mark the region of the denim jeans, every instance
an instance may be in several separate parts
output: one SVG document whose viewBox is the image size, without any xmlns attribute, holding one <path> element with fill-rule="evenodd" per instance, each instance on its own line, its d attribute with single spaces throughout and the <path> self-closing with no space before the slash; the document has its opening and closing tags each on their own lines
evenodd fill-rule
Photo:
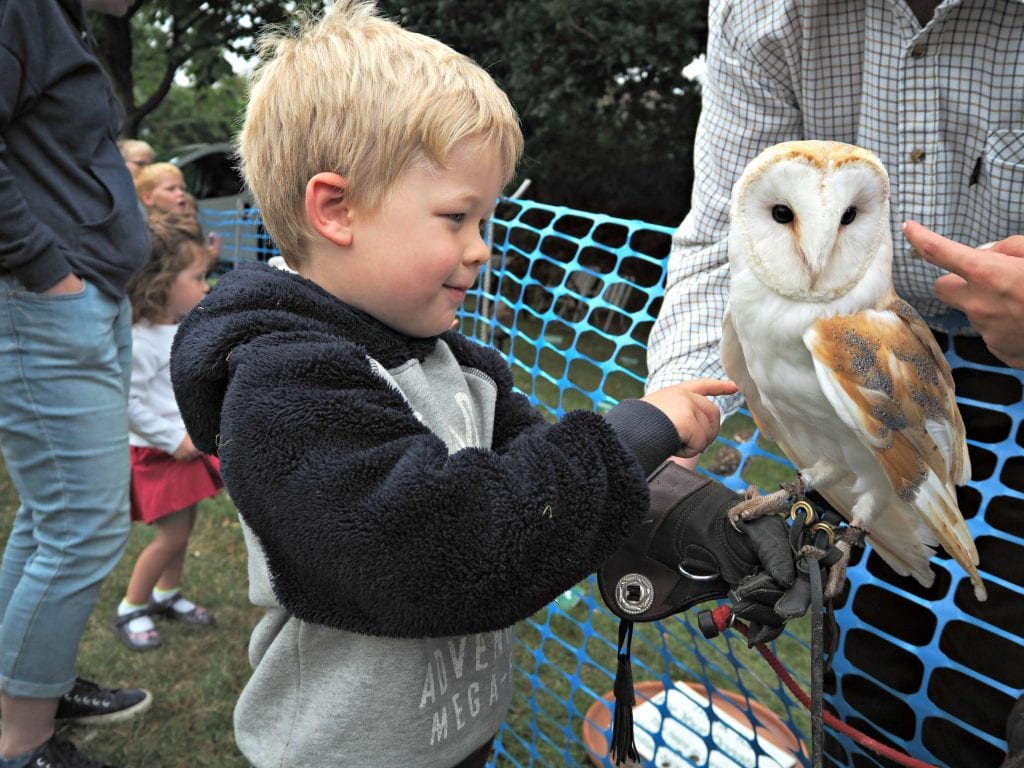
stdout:
<svg viewBox="0 0 1024 768">
<path fill-rule="evenodd" d="M 126 409 L 131 367 L 131 315 L 129 302 L 108 297 L 87 282 L 82 293 L 45 295 L 28 292 L 11 275 L 0 275 L 0 451 L 20 500 L 0 567 L 0 691 L 13 697 L 52 698 L 67 692 L 75 681 L 77 649 L 102 581 L 124 552 L 129 530 L 129 458 Z"/>
</svg>

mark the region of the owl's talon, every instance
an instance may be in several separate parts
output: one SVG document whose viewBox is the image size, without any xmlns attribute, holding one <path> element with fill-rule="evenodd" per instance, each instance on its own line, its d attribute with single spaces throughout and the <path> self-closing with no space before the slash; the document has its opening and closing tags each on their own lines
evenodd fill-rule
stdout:
<svg viewBox="0 0 1024 768">
<path fill-rule="evenodd" d="M 830 566 L 824 589 L 824 598 L 829 599 L 839 596 L 845 584 L 848 565 L 853 547 L 863 547 L 866 531 L 858 526 L 851 525 L 844 528 L 840 533 L 834 545 L 841 553 L 839 560 Z"/>
<path fill-rule="evenodd" d="M 838 596 L 841 593 L 846 581 L 846 576 L 849 557 L 849 552 L 845 550 L 843 555 L 839 561 L 829 568 L 826 582 L 823 593 L 825 599 L 831 599 Z"/>
<path fill-rule="evenodd" d="M 753 520 L 766 515 L 777 514 L 786 510 L 786 502 L 792 494 L 784 488 L 770 494 L 762 495 L 752 486 L 748 487 L 745 500 L 737 503 L 728 512 L 730 522 L 734 525 L 740 520 Z"/>
</svg>

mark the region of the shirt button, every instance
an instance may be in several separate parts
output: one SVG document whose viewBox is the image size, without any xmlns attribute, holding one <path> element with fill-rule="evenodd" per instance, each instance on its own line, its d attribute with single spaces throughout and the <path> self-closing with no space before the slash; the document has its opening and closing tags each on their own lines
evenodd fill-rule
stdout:
<svg viewBox="0 0 1024 768">
<path fill-rule="evenodd" d="M 927 44 L 923 43 L 917 43 L 911 50 L 911 56 L 914 58 L 921 58 L 925 56 L 928 48 Z"/>
<path fill-rule="evenodd" d="M 921 163 L 925 158 L 926 154 L 924 150 L 920 148 L 915 148 L 910 154 L 910 160 L 914 163 Z"/>
</svg>

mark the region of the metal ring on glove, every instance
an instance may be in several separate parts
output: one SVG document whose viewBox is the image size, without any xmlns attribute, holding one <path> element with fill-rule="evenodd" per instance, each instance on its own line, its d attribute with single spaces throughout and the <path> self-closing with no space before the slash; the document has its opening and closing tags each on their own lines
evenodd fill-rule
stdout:
<svg viewBox="0 0 1024 768">
<path fill-rule="evenodd" d="M 708 581 L 720 578 L 720 574 L 719 573 L 703 575 L 692 574 L 685 569 L 682 564 L 678 564 L 677 567 L 680 573 L 687 578 L 696 581 Z"/>
<path fill-rule="evenodd" d="M 818 522 L 811 526 L 811 533 L 815 534 L 819 532 L 825 532 L 829 546 L 834 545 L 836 536 L 835 527 L 832 526 L 824 522 Z"/>
<path fill-rule="evenodd" d="M 790 518 L 795 521 L 797 520 L 797 514 L 798 510 L 805 510 L 805 515 L 804 526 L 810 526 L 817 522 L 817 515 L 812 505 L 804 500 L 796 501 L 791 507 L 790 512 Z"/>
</svg>

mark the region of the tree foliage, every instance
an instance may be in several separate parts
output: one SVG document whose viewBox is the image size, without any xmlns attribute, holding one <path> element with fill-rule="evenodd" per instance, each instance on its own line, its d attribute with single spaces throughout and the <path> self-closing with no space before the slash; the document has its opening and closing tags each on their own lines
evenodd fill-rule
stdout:
<svg viewBox="0 0 1024 768">
<path fill-rule="evenodd" d="M 678 223 L 687 209 L 692 178 L 692 145 L 699 105 L 699 86 L 683 77 L 680 71 L 706 48 L 706 0 L 542 0 L 531 2 L 496 3 L 491 0 L 379 0 L 382 8 L 409 28 L 436 37 L 483 64 L 507 92 L 520 114 L 528 144 L 520 175 L 532 179 L 531 198 L 670 224 Z"/>
<path fill-rule="evenodd" d="M 251 54 L 252 39 L 260 27 L 270 23 L 280 23 L 288 17 L 288 3 L 279 0 L 198 2 L 194 0 L 135 0 L 127 14 L 120 18 L 95 14 L 90 20 L 102 60 L 126 113 L 125 135 L 138 136 L 143 123 L 164 101 L 173 90 L 178 73 L 187 75 L 196 89 L 212 89 L 221 79 L 232 76 L 232 68 L 226 57 L 227 51 L 243 56 Z"/>
<path fill-rule="evenodd" d="M 544 201 L 671 224 L 678 223 L 688 207 L 692 169 L 692 144 L 699 104 L 698 85 L 682 77 L 681 70 L 706 47 L 706 0 L 537 0 L 505 3 L 492 0 L 377 0 L 382 11 L 408 28 L 436 37 L 480 62 L 507 92 L 521 115 L 527 145 L 520 175 L 533 181 L 529 196 Z M 254 33 L 264 24 L 286 21 L 293 2 L 197 2 L 193 0 L 137 0 L 126 18 L 96 17 L 93 21 L 105 63 L 127 112 L 127 135 L 143 135 L 161 150 L 192 141 L 229 140 L 235 133 L 244 95 L 243 82 L 232 72 L 224 53 L 249 54 Z M 179 71 L 190 76 L 190 88 L 174 84 Z"/>
<path fill-rule="evenodd" d="M 208 87 L 173 85 L 160 105 L 147 116 L 141 135 L 156 149 L 158 154 L 165 154 L 186 144 L 227 141 L 233 141 L 240 129 L 245 102 L 245 77 L 230 74 Z"/>
</svg>

